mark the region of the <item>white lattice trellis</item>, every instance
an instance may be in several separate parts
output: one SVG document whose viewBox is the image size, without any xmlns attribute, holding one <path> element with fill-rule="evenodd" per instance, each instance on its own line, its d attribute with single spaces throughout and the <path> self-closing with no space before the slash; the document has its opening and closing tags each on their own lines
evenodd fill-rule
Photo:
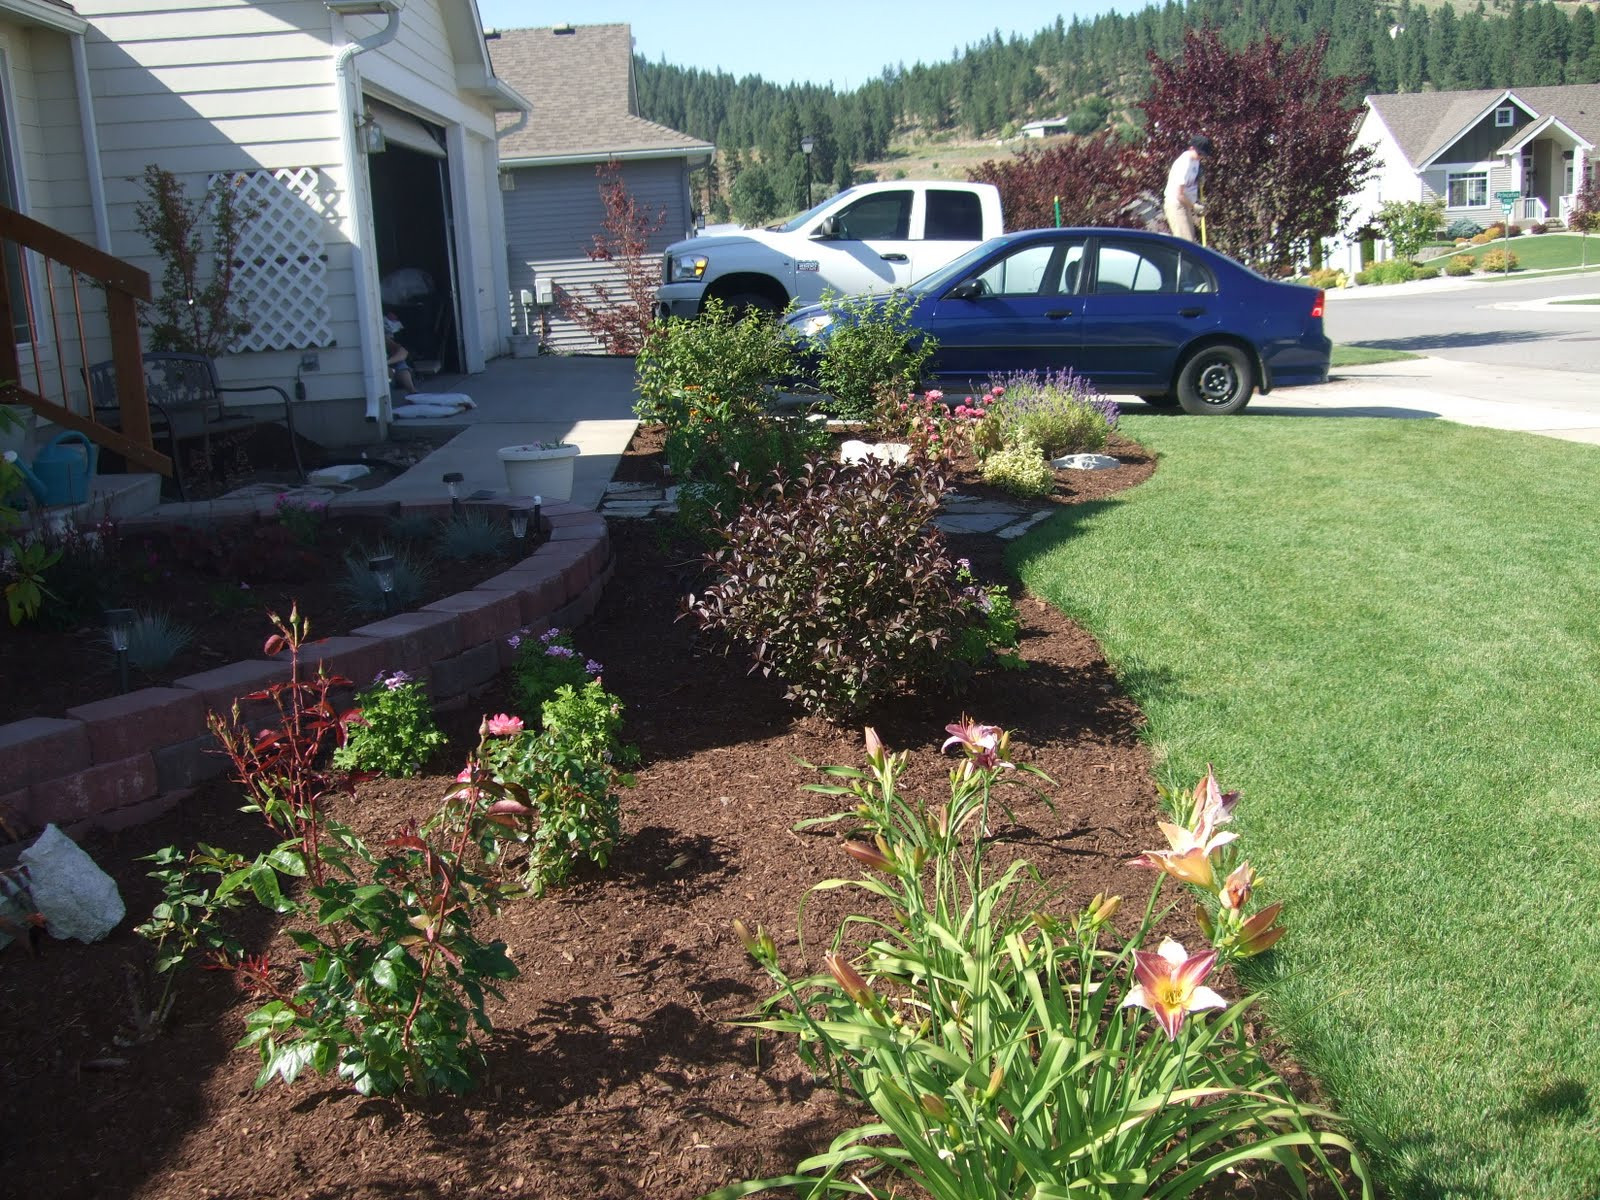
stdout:
<svg viewBox="0 0 1600 1200">
<path fill-rule="evenodd" d="M 327 291 L 327 263 L 323 248 L 323 228 L 331 216 L 324 211 L 329 190 L 316 167 L 232 173 L 240 202 L 260 207 L 260 215 L 244 227 L 236 266 L 238 287 L 253 329 L 232 348 L 236 351 L 321 347 L 334 343 Z"/>
</svg>

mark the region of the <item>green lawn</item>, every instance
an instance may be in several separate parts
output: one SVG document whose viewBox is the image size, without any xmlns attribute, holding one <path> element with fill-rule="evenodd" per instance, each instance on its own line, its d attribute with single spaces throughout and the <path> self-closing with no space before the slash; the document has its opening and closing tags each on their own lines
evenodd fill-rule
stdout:
<svg viewBox="0 0 1600 1200">
<path fill-rule="evenodd" d="M 1600 236 L 1591 235 L 1586 240 L 1582 235 L 1566 233 L 1549 233 L 1540 235 L 1523 235 L 1507 240 L 1502 239 L 1480 246 L 1463 247 L 1457 253 L 1469 254 L 1476 259 L 1492 249 L 1509 248 L 1516 257 L 1519 269 L 1532 270 L 1572 268 L 1581 266 L 1600 267 Z M 1445 259 L 1430 260 L 1430 265 L 1442 265 Z"/>
<path fill-rule="evenodd" d="M 1366 365 L 1420 358 L 1420 355 L 1404 351 L 1376 349 L 1356 345 L 1334 344 L 1329 365 L 1334 368 L 1358 365 Z"/>
<path fill-rule="evenodd" d="M 1556 300 L 1552 303 L 1564 305 L 1600 305 L 1600 298 L 1584 298 L 1580 299 Z"/>
<path fill-rule="evenodd" d="M 1126 416 L 1124 430 L 1162 456 L 1154 478 L 1112 501 L 1066 509 L 1011 550 L 1023 580 L 1095 633 L 1143 712 L 1162 773 L 1190 782 L 1212 761 L 1224 786 L 1244 789 L 1238 824 L 1272 894 L 1287 900 L 1291 932 L 1253 981 L 1269 987 L 1271 1021 L 1360 1131 L 1392 1196 L 1562 1200 L 1600 1196 L 1600 661 L 1600 505 L 1593 504 L 1600 448 L 1432 421 L 1246 416 L 1234 420 Z"/>
</svg>

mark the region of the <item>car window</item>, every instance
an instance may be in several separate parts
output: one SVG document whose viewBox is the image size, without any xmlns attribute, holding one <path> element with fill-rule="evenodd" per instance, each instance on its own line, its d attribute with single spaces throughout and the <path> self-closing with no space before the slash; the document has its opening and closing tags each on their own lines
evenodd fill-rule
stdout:
<svg viewBox="0 0 1600 1200">
<path fill-rule="evenodd" d="M 1175 247 L 1151 242 L 1128 242 L 1102 241 L 1100 248 L 1094 290 L 1098 293 L 1169 293 L 1179 291 L 1181 251 Z"/>
<path fill-rule="evenodd" d="M 1052 295 L 1074 290 L 1083 250 L 1082 242 L 1069 243 L 1054 241 L 1022 246 L 991 265 L 977 277 L 986 295 Z"/>
<path fill-rule="evenodd" d="M 925 240 L 961 240 L 978 241 L 983 238 L 983 222 L 980 199 L 974 192 L 933 189 L 926 192 L 926 208 L 924 235 Z"/>
<path fill-rule="evenodd" d="M 1180 256 L 1178 291 L 1186 293 L 1205 293 L 1217 291 L 1216 279 L 1211 270 L 1194 255 L 1184 252 Z"/>
<path fill-rule="evenodd" d="M 838 214 L 836 228 L 838 237 L 851 240 L 885 239 L 904 240 L 909 237 L 912 191 L 907 190 L 873 194 L 861 199 Z"/>
</svg>

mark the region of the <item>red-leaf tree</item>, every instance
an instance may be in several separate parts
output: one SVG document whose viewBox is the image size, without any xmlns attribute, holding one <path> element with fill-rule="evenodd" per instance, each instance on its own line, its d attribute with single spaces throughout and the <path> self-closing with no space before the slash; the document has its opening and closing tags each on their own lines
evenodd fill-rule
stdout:
<svg viewBox="0 0 1600 1200">
<path fill-rule="evenodd" d="M 1010 230 L 1054 226 L 1056 200 L 1060 200 L 1061 225 L 1133 225 L 1124 209 L 1139 190 L 1140 159 L 1106 130 L 1094 137 L 1077 138 L 1043 150 L 1023 149 L 1014 160 L 1002 163 L 988 160 L 969 172 L 970 181 L 992 183 L 999 188 L 1006 227 Z"/>
<path fill-rule="evenodd" d="M 1154 79 L 1148 97 L 1141 104 L 1148 118 L 1143 167 L 1143 185 L 1161 192 L 1169 167 L 1195 133 L 1208 134 L 1215 146 L 1202 183 L 1208 244 L 1271 273 L 1285 272 L 1304 259 L 1312 240 L 1336 234 L 1347 215 L 1343 199 L 1360 188 L 1372 169 L 1372 150 L 1353 144 L 1362 109 L 1346 100 L 1356 92 L 1353 76 L 1324 76 L 1327 33 L 1308 45 L 1286 50 L 1283 38 L 1269 36 L 1240 50 L 1227 47 L 1216 28 L 1188 29 L 1181 53 L 1170 61 L 1148 55 Z"/>
<path fill-rule="evenodd" d="M 562 314 L 602 342 L 609 353 L 624 355 L 637 354 L 654 319 L 654 294 L 660 279 L 659 259 L 649 253 L 649 240 L 665 225 L 665 207 L 651 220 L 623 182 L 618 162 L 612 160 L 596 168 L 604 213 L 601 233 L 595 234 L 587 255 L 592 261 L 614 263 L 621 268 L 623 295 L 616 295 L 604 281 L 590 284 L 584 297 L 567 288 L 557 288 L 557 298 Z"/>
</svg>

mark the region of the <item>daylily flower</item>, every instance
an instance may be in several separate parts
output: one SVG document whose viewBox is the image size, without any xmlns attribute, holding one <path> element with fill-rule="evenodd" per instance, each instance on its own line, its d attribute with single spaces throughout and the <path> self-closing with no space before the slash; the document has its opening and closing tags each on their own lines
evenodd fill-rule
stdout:
<svg viewBox="0 0 1600 1200">
<path fill-rule="evenodd" d="M 501 737 L 508 737 L 524 732 L 524 723 L 521 718 L 504 713 L 499 713 L 486 719 L 487 730 L 488 736 Z"/>
<path fill-rule="evenodd" d="M 1151 1012 L 1171 1041 L 1176 1041 L 1184 1017 L 1189 1013 L 1205 1009 L 1226 1007 L 1226 1001 L 1215 991 L 1201 984 L 1216 962 L 1216 951 L 1208 950 L 1190 957 L 1181 944 L 1169 938 L 1162 942 L 1157 952 L 1135 951 L 1134 985 L 1119 1007 L 1139 1006 Z"/>
<path fill-rule="evenodd" d="M 1220 847 L 1236 840 L 1238 834 L 1213 832 L 1206 820 L 1202 819 L 1198 830 L 1192 830 L 1164 821 L 1157 824 L 1169 843 L 1170 849 L 1166 851 L 1148 851 L 1130 861 L 1129 865 L 1159 869 L 1184 882 L 1209 889 L 1215 885 L 1215 877 L 1209 856 Z"/>
<path fill-rule="evenodd" d="M 1218 826 L 1228 823 L 1238 802 L 1240 794 L 1237 790 L 1222 793 L 1210 764 L 1208 764 L 1207 775 L 1195 786 L 1194 795 L 1196 806 L 1196 831 L 1208 833 Z"/>
<path fill-rule="evenodd" d="M 979 724 L 964 715 L 961 723 L 946 725 L 946 731 L 952 735 L 941 747 L 941 752 L 953 745 L 959 745 L 974 763 L 981 768 L 1012 767 L 1003 757 L 1008 748 L 1009 736 L 999 727 Z"/>
</svg>

